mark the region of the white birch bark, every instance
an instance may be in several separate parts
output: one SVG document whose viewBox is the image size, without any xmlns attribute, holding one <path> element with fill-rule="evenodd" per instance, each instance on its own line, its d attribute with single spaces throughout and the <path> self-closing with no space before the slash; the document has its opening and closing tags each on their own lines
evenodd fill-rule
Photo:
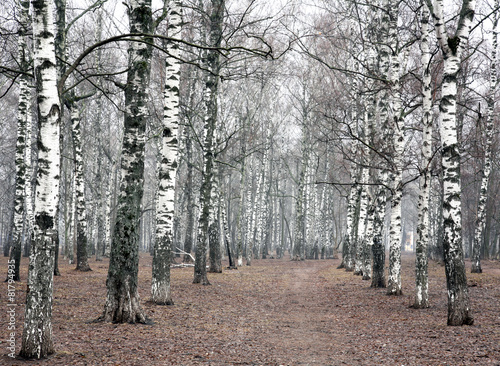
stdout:
<svg viewBox="0 0 500 366">
<path fill-rule="evenodd" d="M 343 259 L 340 268 L 343 268 L 347 271 L 354 271 L 354 257 L 352 248 L 354 247 L 357 236 L 357 222 L 356 213 L 359 201 L 359 182 L 361 171 L 360 165 L 353 162 L 351 167 L 350 178 L 351 182 L 355 182 L 350 186 L 349 195 L 347 199 L 346 232 L 343 241 L 342 255 Z M 353 141 L 353 151 L 356 151 L 357 144 Z"/>
<path fill-rule="evenodd" d="M 161 136 L 161 161 L 159 161 L 158 191 L 156 207 L 156 237 L 153 256 L 152 277 L 152 301 L 158 304 L 172 304 L 170 281 L 170 260 L 173 236 L 173 223 L 175 204 L 175 181 L 178 162 L 178 132 L 179 118 L 180 60 L 180 49 L 178 43 L 168 42 L 166 48 L 168 56 L 166 61 L 163 126 Z M 168 36 L 180 39 L 182 31 L 182 1 L 174 0 L 169 3 L 167 16 L 168 20 Z"/>
<path fill-rule="evenodd" d="M 415 297 L 413 305 L 414 308 L 427 308 L 429 305 L 428 282 L 428 254 L 427 254 L 429 239 L 429 205 L 431 182 L 431 171 L 430 166 L 432 158 L 432 132 L 433 128 L 432 111 L 432 98 L 431 56 L 429 42 L 430 25 L 429 22 L 429 14 L 427 6 L 423 6 L 421 25 L 421 37 L 420 46 L 422 54 L 421 58 L 422 66 L 422 103 L 423 113 L 422 122 L 423 130 L 421 156 L 420 180 L 419 184 L 420 188 L 418 202 L 418 217 L 416 247 L 416 262 L 415 266 L 416 276 Z"/>
<path fill-rule="evenodd" d="M 293 253 L 292 260 L 305 260 L 306 240 L 306 208 L 304 200 L 306 190 L 307 176 L 307 168 L 309 164 L 310 152 L 310 146 L 309 135 L 306 124 L 304 127 L 305 130 L 302 137 L 302 159 L 299 174 L 295 203 L 295 220 L 293 240 L 294 240 L 293 247 Z"/>
<path fill-rule="evenodd" d="M 29 84 L 30 79 L 28 75 L 29 69 L 30 50 L 27 45 L 27 39 L 29 28 L 29 1 L 18 1 L 17 7 L 19 14 L 19 19 L 18 60 L 20 68 L 23 73 L 20 77 L 19 84 L 19 94 L 17 124 L 17 134 L 15 160 L 15 167 L 16 171 L 15 180 L 15 192 L 12 237 L 10 259 L 9 263 L 14 263 L 14 275 L 8 278 L 17 281 L 21 280 L 19 271 L 20 267 L 22 248 L 23 243 L 27 234 L 29 235 L 31 221 L 28 219 L 27 210 L 31 202 L 31 197 L 27 198 L 31 193 L 31 169 L 28 168 L 31 166 L 31 94 Z"/>
<path fill-rule="evenodd" d="M 442 149 L 442 162 L 444 191 L 443 208 L 444 230 L 443 244 L 448 294 L 448 325 L 457 325 L 472 324 L 473 320 L 469 304 L 469 299 L 462 244 L 461 227 L 461 191 L 459 142 L 457 136 L 456 115 L 457 75 L 460 69 L 462 55 L 468 41 L 472 20 L 474 16 L 476 0 L 464 0 L 461 6 L 457 29 L 452 36 L 448 35 L 445 26 L 443 12 L 444 4 L 443 0 L 426 0 L 434 20 L 436 35 L 444 58 L 443 71 L 443 81 L 441 89 L 440 114 L 441 125 L 440 130 Z"/>
<path fill-rule="evenodd" d="M 75 203 L 76 211 L 74 212 L 76 221 L 75 228 L 76 237 L 77 259 L 76 261 L 77 265 L 76 269 L 80 271 L 91 271 L 88 261 L 87 246 L 88 239 L 87 234 L 87 219 L 84 196 L 85 192 L 85 183 L 83 169 L 83 159 L 81 141 L 81 124 L 79 110 L 76 102 L 71 102 L 71 106 L 70 111 L 71 115 L 72 131 L 74 154 L 74 178 L 75 185 L 74 189 L 76 202 Z"/>
<path fill-rule="evenodd" d="M 193 283 L 200 283 L 207 286 L 209 283 L 206 273 L 206 253 L 207 237 L 209 225 L 212 185 L 213 180 L 215 132 L 217 117 L 217 100 L 220 64 L 218 50 L 207 50 L 204 59 L 208 72 L 205 79 L 204 98 L 203 103 L 205 124 L 204 129 L 203 165 L 202 180 L 200 191 L 200 214 L 198 228 L 197 247 L 195 259 L 194 276 Z M 224 14 L 225 4 L 225 0 L 211 0 L 210 22 L 209 45 L 216 48 L 221 46 L 222 39 L 222 23 Z"/>
<path fill-rule="evenodd" d="M 240 184 L 239 207 L 237 217 L 237 239 L 236 248 L 237 266 L 241 267 L 243 264 L 243 244 L 245 236 L 246 220 L 247 216 L 246 209 L 245 190 L 246 180 L 246 166 L 247 162 L 246 151 L 246 118 L 243 122 L 244 126 L 243 125 L 242 150 L 242 158 L 240 172 Z"/>
<path fill-rule="evenodd" d="M 28 276 L 24 325 L 20 355 L 26 358 L 42 358 L 54 352 L 54 348 L 52 336 L 52 309 L 54 256 L 57 239 L 56 212 L 58 206 L 60 150 L 59 152 L 60 114 L 61 110 L 57 88 L 57 76 L 54 39 L 54 33 L 53 10 L 50 1 L 41 0 L 33 1 L 33 26 L 35 78 L 37 93 L 37 107 L 39 128 L 38 155 L 38 184 L 35 201 L 35 216 L 34 239 L 31 250 Z"/>
<path fill-rule="evenodd" d="M 367 185 L 369 181 L 370 174 L 369 169 L 369 151 L 367 145 L 365 144 L 362 149 L 362 156 L 363 160 L 361 168 L 360 196 L 358 221 L 356 246 L 355 259 L 354 274 L 364 276 L 363 272 L 365 248 L 368 244 L 366 241 L 366 235 L 368 212 L 369 200 L 368 189 Z M 365 138 L 367 142 L 370 121 L 367 114 L 365 113 L 363 124 L 363 132 L 361 138 Z"/>
<path fill-rule="evenodd" d="M 255 221 L 255 217 L 256 209 L 253 204 L 252 199 L 252 180 L 248 179 L 247 185 L 246 200 L 246 206 L 248 210 L 246 214 L 246 229 L 247 227 L 245 238 L 246 236 L 246 265 L 251 265 L 253 257 L 253 247 L 255 235 L 254 236 Z M 254 169 L 253 168 L 253 157 L 248 165 L 248 172 L 247 176 L 252 178 Z"/>
<path fill-rule="evenodd" d="M 391 62 L 389 80 L 391 85 L 390 100 L 390 117 L 392 122 L 393 138 L 393 179 L 391 207 L 391 216 L 389 233 L 390 237 L 389 258 L 389 270 L 387 288 L 388 295 L 402 295 L 401 272 L 401 242 L 402 238 L 401 223 L 401 204 L 403 192 L 402 171 L 404 144 L 404 122 L 402 114 L 400 95 L 400 74 L 399 49 L 397 29 L 397 25 L 399 13 L 397 1 L 388 0 L 389 30 L 389 35 L 388 44 L 392 53 L 390 58 Z"/>
<path fill-rule="evenodd" d="M 483 231 L 484 233 L 486 214 L 486 208 L 489 179 L 492 168 L 492 150 L 496 103 L 495 94 L 497 87 L 497 71 L 496 58 L 498 47 L 497 30 L 499 15 L 497 10 L 493 16 L 492 43 L 490 71 L 490 87 L 487 99 L 488 108 L 488 112 L 485 129 L 485 139 L 484 162 L 481 177 L 481 184 L 477 209 L 477 214 L 474 237 L 473 251 L 471 261 L 472 259 L 471 273 L 482 273 L 481 262 L 480 264 L 481 249 L 484 239 Z M 499 1 L 495 0 L 494 9 L 499 9 Z"/>
<path fill-rule="evenodd" d="M 262 258 L 265 242 L 265 235 L 269 208 L 268 193 L 269 184 L 268 179 L 267 172 L 269 164 L 269 158 L 271 134 L 269 126 L 266 133 L 266 142 L 264 148 L 264 153 L 259 175 L 259 180 L 257 188 L 257 200 L 256 204 L 257 218 L 256 235 L 257 251 L 258 255 Z"/>
</svg>

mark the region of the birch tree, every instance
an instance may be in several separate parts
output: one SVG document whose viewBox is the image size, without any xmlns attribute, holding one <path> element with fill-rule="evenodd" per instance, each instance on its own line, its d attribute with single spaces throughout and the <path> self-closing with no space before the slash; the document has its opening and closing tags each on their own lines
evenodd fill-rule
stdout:
<svg viewBox="0 0 500 366">
<path fill-rule="evenodd" d="M 390 239 L 389 258 L 389 272 L 387 286 L 387 293 L 390 295 L 402 295 L 401 272 L 401 202 L 403 193 L 402 170 L 402 165 L 404 145 L 404 138 L 403 131 L 404 123 L 402 115 L 400 95 L 400 77 L 399 48 L 397 30 L 397 25 L 399 12 L 398 10 L 399 2 L 392 0 L 388 0 L 387 6 L 389 34 L 387 47 L 389 47 L 391 67 L 389 76 L 390 86 L 390 100 L 389 98 L 391 124 L 393 132 L 393 179 L 391 207 Z"/>
<path fill-rule="evenodd" d="M 52 336 L 52 309 L 54 257 L 57 240 L 56 214 L 58 205 L 60 150 L 59 152 L 60 116 L 61 110 L 57 86 L 57 73 L 54 40 L 55 31 L 54 27 L 52 2 L 44 0 L 32 0 L 33 14 L 34 61 L 37 98 L 37 109 L 39 129 L 38 150 L 38 184 L 35 201 L 35 216 L 34 239 L 31 250 L 27 283 L 29 290 L 26 294 L 25 316 L 20 355 L 25 358 L 42 358 L 54 352 L 54 348 Z"/>
<path fill-rule="evenodd" d="M 14 274 L 12 278 L 15 281 L 20 281 L 20 276 L 19 270 L 21 260 L 22 246 L 30 232 L 31 221 L 28 216 L 28 208 L 31 204 L 31 169 L 28 168 L 31 166 L 31 119 L 31 91 L 29 84 L 31 78 L 29 75 L 30 52 L 27 41 L 29 28 L 29 1 L 18 1 L 17 6 L 19 10 L 18 49 L 18 57 L 21 74 L 19 84 L 19 93 L 15 166 L 16 171 L 15 184 L 14 219 L 14 226 L 12 232 L 12 243 L 9 263 L 14 263 Z"/>
<path fill-rule="evenodd" d="M 157 223 L 156 228 L 157 232 L 154 249 L 152 271 L 152 299 L 155 303 L 168 305 L 173 303 L 170 288 L 170 260 L 173 235 L 172 229 L 173 225 L 175 197 L 175 180 L 178 161 L 177 155 L 179 114 L 180 60 L 180 51 L 178 43 L 168 42 L 166 48 L 167 53 L 165 79 L 163 127 L 161 134 L 162 143 L 161 150 L 160 172 L 158 178 L 158 199 L 156 207 Z M 168 37 L 180 39 L 182 30 L 182 1 L 174 0 L 169 3 L 167 16 L 169 21 L 168 26 Z"/>
<path fill-rule="evenodd" d="M 139 245 L 138 239 L 141 202 L 143 194 L 145 135 L 146 121 L 148 117 L 147 103 L 148 99 L 148 88 L 152 47 L 152 40 L 148 37 L 142 37 L 136 42 L 130 42 L 128 50 L 129 58 L 128 62 L 127 81 L 125 88 L 125 106 L 124 131 L 121 166 L 121 179 L 116 222 L 114 228 L 107 281 L 107 294 L 103 315 L 97 320 L 119 323 L 144 323 L 149 322 L 141 307 L 137 283 L 138 279 Z M 130 27 L 130 33 L 139 34 L 150 34 L 153 26 L 151 7 L 151 0 L 131 0 L 128 8 Z"/>
<path fill-rule="evenodd" d="M 215 132 L 217 117 L 217 97 L 220 66 L 218 50 L 211 49 L 206 52 L 206 65 L 209 72 L 206 73 L 204 93 L 204 117 L 205 121 L 204 132 L 203 161 L 202 184 L 200 190 L 200 214 L 198 228 L 197 247 L 196 252 L 193 283 L 209 284 L 206 272 L 206 250 L 208 229 L 209 225 L 212 185 L 213 181 Z M 211 0 L 210 20 L 209 46 L 215 48 L 220 47 L 222 39 L 222 26 L 225 4 L 225 0 Z"/>
<path fill-rule="evenodd" d="M 489 179 L 492 168 L 492 146 L 493 142 L 496 99 L 495 94 L 497 87 L 497 67 L 496 58 L 498 47 L 498 42 L 497 38 L 498 33 L 497 29 L 499 16 L 498 11 L 500 2 L 496 0 L 494 4 L 495 11 L 493 15 L 492 44 L 490 70 L 490 86 L 487 98 L 488 114 L 486 119 L 485 134 L 485 147 L 483 168 L 481 172 L 481 183 L 477 211 L 477 216 L 475 228 L 471 272 L 474 273 L 483 273 L 480 262 L 481 250 L 481 246 L 484 241 L 484 234 L 486 214 L 486 208 Z"/>
<path fill-rule="evenodd" d="M 74 163 L 75 167 L 74 178 L 74 189 L 76 201 L 76 211 L 74 212 L 76 221 L 76 225 L 77 261 L 77 265 L 76 269 L 80 271 L 90 271 L 91 269 L 88 262 L 88 255 L 87 248 L 88 244 L 87 237 L 87 219 L 85 201 L 85 185 L 83 167 L 83 160 L 81 134 L 81 121 L 78 106 L 75 100 L 73 100 L 67 104 L 71 105 L 70 111 L 71 115 L 72 132 L 74 153 Z"/>
<path fill-rule="evenodd" d="M 432 139 L 433 122 L 432 111 L 432 98 L 431 55 L 429 41 L 430 30 L 428 6 L 424 6 L 422 10 L 421 21 L 421 32 L 420 47 L 422 54 L 421 58 L 422 76 L 422 102 L 423 114 L 422 118 L 423 134 L 422 140 L 420 178 L 419 186 L 420 186 L 418 202 L 418 218 L 416 248 L 416 261 L 415 268 L 416 276 L 415 297 L 413 305 L 414 308 L 426 308 L 429 306 L 428 283 L 428 257 L 429 227 L 429 206 L 431 182 Z"/>
<path fill-rule="evenodd" d="M 443 0 L 425 0 L 434 19 L 436 36 L 443 56 L 443 80 L 441 88 L 441 99 L 439 107 L 441 124 L 440 129 L 441 139 L 444 194 L 443 204 L 444 232 L 443 244 L 448 296 L 448 325 L 471 325 L 473 321 L 470 306 L 463 254 L 461 228 L 461 191 L 459 142 L 457 136 L 456 113 L 457 85 L 457 76 L 459 72 L 462 58 L 469 37 L 472 20 L 474 16 L 476 0 L 464 0 L 461 4 L 457 26 L 454 32 L 448 33 L 443 13 Z"/>
</svg>

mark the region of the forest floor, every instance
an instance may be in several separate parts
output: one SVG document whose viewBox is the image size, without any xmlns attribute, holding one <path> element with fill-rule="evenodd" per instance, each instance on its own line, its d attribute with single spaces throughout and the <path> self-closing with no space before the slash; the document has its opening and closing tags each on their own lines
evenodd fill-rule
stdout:
<svg viewBox="0 0 500 366">
<path fill-rule="evenodd" d="M 482 261 L 484 274 L 468 274 L 471 305 L 475 321 L 473 326 L 453 327 L 446 326 L 447 308 L 444 266 L 431 261 L 429 265 L 430 309 L 416 310 L 409 307 L 413 299 L 414 277 L 414 256 L 403 255 L 403 296 L 387 296 L 384 289 L 372 289 L 368 281 L 337 268 L 340 260 L 309 260 L 301 262 L 274 259 L 254 260 L 251 266 L 209 275 L 210 286 L 192 285 L 193 268 L 172 268 L 172 289 L 175 306 L 156 306 L 147 301 L 150 295 L 151 257 L 143 253 L 140 262 L 139 284 L 143 308 L 154 325 L 89 323 L 103 312 L 106 293 L 107 262 L 90 261 L 93 272 L 78 273 L 64 260 L 60 261 L 61 276 L 54 279 L 53 334 L 56 352 L 48 358 L 37 361 L 27 361 L 9 358 L 7 284 L 2 282 L 0 300 L 0 365 L 265 365 L 500 365 L 500 261 Z M 27 259 L 23 258 L 22 282 L 16 284 L 16 353 L 19 353 L 24 313 L 24 299 L 26 284 Z M 6 277 L 7 257 L 0 259 L 0 275 Z"/>
</svg>

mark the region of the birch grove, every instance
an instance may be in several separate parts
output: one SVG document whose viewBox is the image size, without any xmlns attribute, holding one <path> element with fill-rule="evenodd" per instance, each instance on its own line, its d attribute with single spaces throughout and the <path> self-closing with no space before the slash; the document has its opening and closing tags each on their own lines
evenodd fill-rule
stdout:
<svg viewBox="0 0 500 366">
<path fill-rule="evenodd" d="M 52 291 L 59 267 L 76 266 L 78 279 L 85 282 L 105 267 L 108 274 L 99 321 L 119 323 L 149 323 L 153 306 L 173 304 L 177 274 L 170 268 L 193 267 L 193 284 L 217 283 L 225 271 L 241 274 L 280 259 L 302 269 L 314 260 L 323 260 L 335 267 L 360 276 L 353 278 L 387 295 L 405 294 L 403 276 L 410 255 L 415 290 L 411 295 L 410 307 L 424 310 L 432 306 L 432 261 L 445 261 L 449 326 L 474 324 L 465 267 L 470 260 L 474 280 L 500 256 L 498 113 L 498 0 L 484 1 L 466 0 L 448 4 L 443 0 L 348 2 L 319 1 L 317 8 L 299 1 L 271 5 L 266 1 L 183 0 L 96 0 L 84 3 L 61 0 L 6 0 L 1 14 L 0 101 L 0 244 L 18 282 L 28 267 L 25 316 L 20 355 L 27 358 L 43 358 L 56 350 L 52 337 Z M 151 263 L 150 304 L 141 307 L 138 261 Z"/>
</svg>

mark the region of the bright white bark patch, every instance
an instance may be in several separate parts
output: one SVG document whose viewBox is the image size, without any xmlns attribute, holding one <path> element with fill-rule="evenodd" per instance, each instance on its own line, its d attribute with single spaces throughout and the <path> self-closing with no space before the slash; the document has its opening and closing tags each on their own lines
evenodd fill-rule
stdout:
<svg viewBox="0 0 500 366">
<path fill-rule="evenodd" d="M 52 328 L 51 322 L 54 255 L 57 231 L 55 223 L 58 200 L 59 152 L 59 131 L 60 109 L 57 87 L 57 75 L 54 42 L 54 33 L 53 14 L 49 1 L 40 0 L 31 2 L 34 10 L 33 21 L 35 78 L 37 88 L 38 118 L 40 129 L 40 135 L 38 156 L 39 160 L 38 183 L 35 205 L 35 238 L 31 250 L 28 278 L 28 289 L 26 297 L 25 322 L 22 340 L 21 355 L 27 358 L 40 358 L 53 353 Z"/>
<path fill-rule="evenodd" d="M 418 204 L 418 217 L 416 247 L 416 286 L 415 299 L 413 307 L 418 308 L 425 308 L 429 306 L 428 299 L 428 282 L 427 251 L 429 239 L 429 202 L 431 182 L 431 172 L 430 167 L 432 156 L 432 131 L 433 127 L 432 116 L 432 90 L 430 66 L 429 27 L 429 13 L 425 5 L 422 14 L 421 58 L 423 71 L 422 80 L 422 90 L 423 98 L 422 102 L 423 114 L 422 122 L 423 131 L 421 157 L 420 190 Z"/>
<path fill-rule="evenodd" d="M 497 28 L 499 16 L 497 11 L 494 15 L 492 37 L 491 63 L 490 66 L 490 88 L 487 99 L 488 107 L 488 114 L 486 122 L 484 158 L 484 164 L 482 172 L 480 189 L 477 210 L 477 215 L 472 260 L 471 272 L 476 273 L 482 273 L 481 263 L 480 265 L 481 249 L 483 238 L 483 233 L 485 226 L 486 208 L 489 179 L 491 172 L 492 161 L 491 161 L 493 138 L 495 115 L 495 108 L 496 102 L 495 94 L 497 87 L 497 64 L 496 60 L 497 50 Z M 500 1 L 496 0 L 493 8 L 498 9 Z"/>
<path fill-rule="evenodd" d="M 156 238 L 152 274 L 152 300 L 157 303 L 168 304 L 172 303 L 170 291 L 170 254 L 173 235 L 173 223 L 175 203 L 175 179 L 177 170 L 179 110 L 180 66 L 180 50 L 177 44 L 171 42 L 167 44 L 167 52 L 165 80 L 163 128 L 161 135 L 161 155 L 158 182 L 158 197 L 156 209 L 157 218 L 156 229 Z M 182 29 L 182 3 L 178 0 L 170 2 L 168 12 L 169 25 L 168 32 L 168 37 L 180 38 Z"/>
<path fill-rule="evenodd" d="M 442 93 L 440 109 L 442 148 L 442 163 L 444 187 L 443 210 L 444 234 L 443 243 L 448 292 L 448 325 L 456 325 L 473 324 L 473 319 L 470 313 L 468 292 L 463 255 L 461 231 L 461 194 L 460 171 L 460 155 L 457 136 L 456 123 L 456 107 L 457 77 L 463 51 L 469 37 L 471 22 L 474 15 L 476 0 L 463 0 L 459 15 L 457 29 L 454 35 L 450 37 L 446 32 L 443 14 L 443 0 L 434 1 L 426 0 L 429 8 L 433 10 L 433 14 L 437 38 L 440 44 L 444 59 Z"/>
</svg>

